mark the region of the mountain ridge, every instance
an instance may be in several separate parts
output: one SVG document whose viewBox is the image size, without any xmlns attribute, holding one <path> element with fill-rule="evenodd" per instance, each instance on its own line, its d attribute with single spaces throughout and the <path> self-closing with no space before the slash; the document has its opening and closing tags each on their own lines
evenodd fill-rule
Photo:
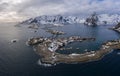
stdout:
<svg viewBox="0 0 120 76">
<path fill-rule="evenodd" d="M 33 18 L 28 19 L 20 23 L 21 24 L 38 24 L 36 25 L 45 24 L 69 24 L 80 23 L 84 23 L 86 19 L 87 18 L 82 18 L 74 16 L 67 16 L 57 15 L 51 16 L 47 15 L 44 15 L 40 16 Z M 116 14 L 112 15 L 106 14 L 101 14 L 97 15 L 98 19 L 98 23 L 97 21 L 98 25 L 105 24 L 118 24 L 116 23 L 120 22 L 120 15 Z"/>
</svg>

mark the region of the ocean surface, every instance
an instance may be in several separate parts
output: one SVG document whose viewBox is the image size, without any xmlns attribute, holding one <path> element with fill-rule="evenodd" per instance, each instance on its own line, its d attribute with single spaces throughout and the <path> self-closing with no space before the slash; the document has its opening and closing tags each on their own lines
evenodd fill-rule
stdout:
<svg viewBox="0 0 120 76">
<path fill-rule="evenodd" d="M 34 52 L 32 47 L 31 46 L 27 46 L 26 43 L 27 40 L 32 37 L 41 37 L 41 36 L 45 37 L 49 37 L 53 36 L 51 34 L 46 32 L 45 29 L 46 28 L 58 30 L 63 31 L 67 34 L 60 36 L 57 37 L 68 37 L 72 36 L 91 37 L 95 37 L 96 39 L 96 41 L 86 41 L 81 43 L 77 42 L 74 43 L 67 46 L 65 47 L 73 47 L 73 50 L 69 50 L 59 51 L 57 52 L 69 54 L 70 53 L 80 53 L 84 52 L 85 49 L 92 50 L 96 50 L 100 48 L 102 43 L 108 40 L 118 39 L 120 38 L 120 34 L 107 28 L 112 27 L 112 25 L 103 25 L 96 27 L 91 27 L 85 26 L 82 24 L 66 25 L 62 27 L 50 27 L 46 25 L 46 26 L 41 25 L 39 30 L 35 33 L 35 29 L 28 29 L 27 26 L 17 27 L 13 26 L 16 24 L 12 23 L 0 23 L 0 76 L 119 76 L 120 74 L 120 54 L 120 50 L 115 50 L 111 53 L 107 55 L 102 59 L 98 61 L 88 62 L 89 63 L 70 64 L 59 64 L 55 66 L 48 67 L 42 66 L 38 64 L 39 56 Z M 12 38 L 13 39 L 17 39 L 18 41 L 15 43 L 11 43 Z M 80 50 L 75 50 L 75 48 L 78 48 L 79 46 Z"/>
</svg>

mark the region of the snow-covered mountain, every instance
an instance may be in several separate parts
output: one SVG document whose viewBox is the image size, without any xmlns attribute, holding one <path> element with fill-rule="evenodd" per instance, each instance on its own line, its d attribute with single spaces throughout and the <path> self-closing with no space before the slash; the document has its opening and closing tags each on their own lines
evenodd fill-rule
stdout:
<svg viewBox="0 0 120 76">
<path fill-rule="evenodd" d="M 80 17 L 70 16 L 66 16 L 58 15 L 52 16 L 42 15 L 44 16 L 40 16 L 33 18 L 31 18 L 20 23 L 21 24 L 38 24 L 36 25 L 45 24 L 68 24 L 81 23 L 85 23 L 86 19 L 86 18 L 81 19 Z M 115 15 L 103 14 L 99 14 L 101 15 L 97 15 L 98 19 L 98 23 L 97 21 L 98 25 L 105 24 L 118 24 L 116 23 L 120 22 L 120 15 L 116 14 Z"/>
<path fill-rule="evenodd" d="M 21 24 L 71 24 L 78 23 L 82 23 L 85 21 L 77 17 L 71 16 L 63 16 L 59 15 L 53 16 L 42 15 L 44 16 L 40 16 L 33 18 L 31 18 L 27 20 L 22 22 Z"/>
<path fill-rule="evenodd" d="M 111 15 L 107 14 L 102 14 L 98 16 L 99 20 L 100 25 L 101 24 L 103 23 L 112 24 L 118 24 L 116 23 L 120 22 L 120 15 L 116 14 Z"/>
<path fill-rule="evenodd" d="M 98 20 L 98 15 L 95 13 L 94 13 L 89 16 L 91 17 L 86 18 L 85 22 L 84 23 L 85 25 L 92 26 L 97 26 L 98 24 L 99 18 Z"/>
</svg>

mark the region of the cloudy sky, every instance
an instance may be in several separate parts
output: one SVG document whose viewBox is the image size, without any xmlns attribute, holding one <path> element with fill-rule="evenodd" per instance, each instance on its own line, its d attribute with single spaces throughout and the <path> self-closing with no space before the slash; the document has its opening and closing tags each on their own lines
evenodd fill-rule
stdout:
<svg viewBox="0 0 120 76">
<path fill-rule="evenodd" d="M 67 15 L 87 15 L 95 11 L 98 13 L 108 13 L 112 14 L 117 13 L 119 14 L 120 10 L 120 0 L 0 0 L 0 22 L 2 21 L 6 22 L 7 21 L 20 21 L 28 18 L 37 16 L 42 15 L 54 15 L 58 14 Z"/>
</svg>

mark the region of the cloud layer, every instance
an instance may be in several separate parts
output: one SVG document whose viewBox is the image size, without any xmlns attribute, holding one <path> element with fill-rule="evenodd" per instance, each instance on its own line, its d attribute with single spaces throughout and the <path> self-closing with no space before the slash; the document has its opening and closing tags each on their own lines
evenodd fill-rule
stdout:
<svg viewBox="0 0 120 76">
<path fill-rule="evenodd" d="M 33 17 L 41 15 L 54 15 L 58 14 L 69 15 L 87 15 L 95 11 L 98 13 L 119 13 L 120 11 L 119 4 L 120 6 L 120 0 L 0 0 L 0 21 L 17 21 L 25 19 L 31 17 Z"/>
</svg>

